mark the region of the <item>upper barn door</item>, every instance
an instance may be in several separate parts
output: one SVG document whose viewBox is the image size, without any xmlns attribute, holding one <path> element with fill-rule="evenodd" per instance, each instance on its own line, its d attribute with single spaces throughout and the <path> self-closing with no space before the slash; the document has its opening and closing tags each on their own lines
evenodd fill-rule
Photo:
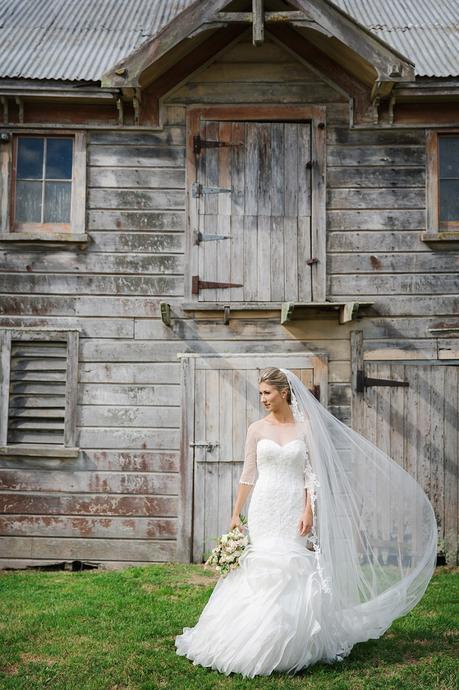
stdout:
<svg viewBox="0 0 459 690">
<path fill-rule="evenodd" d="M 191 299 L 201 302 L 278 302 L 289 301 L 310 302 L 313 298 L 312 261 L 311 230 L 311 122 L 247 121 L 226 121 L 201 118 L 189 145 L 193 145 L 193 152 L 188 151 L 190 231 L 192 235 L 191 254 Z"/>
</svg>

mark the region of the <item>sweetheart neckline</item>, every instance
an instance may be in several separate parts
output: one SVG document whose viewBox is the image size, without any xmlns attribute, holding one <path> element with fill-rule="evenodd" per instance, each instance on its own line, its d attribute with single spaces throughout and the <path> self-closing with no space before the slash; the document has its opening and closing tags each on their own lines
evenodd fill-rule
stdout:
<svg viewBox="0 0 459 690">
<path fill-rule="evenodd" d="M 294 439 L 282 445 L 278 443 L 272 439 L 266 438 L 262 438 L 257 441 L 257 445 L 262 441 L 268 441 L 273 443 L 279 447 L 279 448 L 283 448 L 294 442 L 299 441 L 304 443 L 304 440 L 300 438 Z"/>
</svg>

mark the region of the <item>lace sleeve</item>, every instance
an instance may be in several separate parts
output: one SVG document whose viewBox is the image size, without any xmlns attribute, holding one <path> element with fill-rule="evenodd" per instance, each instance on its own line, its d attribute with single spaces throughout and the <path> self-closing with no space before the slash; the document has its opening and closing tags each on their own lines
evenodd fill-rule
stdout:
<svg viewBox="0 0 459 690">
<path fill-rule="evenodd" d="M 253 485 L 255 484 L 257 476 L 256 453 L 256 433 L 253 425 L 250 425 L 248 429 L 245 443 L 244 462 L 242 472 L 240 478 L 239 483 Z"/>
</svg>

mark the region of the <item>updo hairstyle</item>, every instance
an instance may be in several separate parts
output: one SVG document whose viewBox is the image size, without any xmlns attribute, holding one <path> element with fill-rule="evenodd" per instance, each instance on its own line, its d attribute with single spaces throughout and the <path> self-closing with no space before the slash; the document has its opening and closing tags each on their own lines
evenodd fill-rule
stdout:
<svg viewBox="0 0 459 690">
<path fill-rule="evenodd" d="M 287 389 L 287 394 L 286 399 L 288 404 L 291 405 L 292 401 L 291 396 L 291 391 L 287 377 L 279 368 L 273 367 L 267 367 L 260 372 L 259 383 L 260 384 L 264 382 L 275 387 L 277 390 L 282 391 Z"/>
</svg>

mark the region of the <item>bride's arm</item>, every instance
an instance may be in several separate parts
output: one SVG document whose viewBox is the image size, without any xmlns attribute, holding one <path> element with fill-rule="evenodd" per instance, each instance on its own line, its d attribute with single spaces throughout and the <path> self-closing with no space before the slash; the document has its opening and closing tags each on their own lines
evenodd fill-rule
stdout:
<svg viewBox="0 0 459 690">
<path fill-rule="evenodd" d="M 230 529 L 240 524 L 239 514 L 246 501 L 249 494 L 253 488 L 257 478 L 256 453 L 256 449 L 257 439 L 256 430 L 253 424 L 249 426 L 246 437 L 244 456 L 244 462 L 232 516 L 231 515 Z"/>
<path fill-rule="evenodd" d="M 253 488 L 253 485 L 243 483 L 239 483 L 238 491 L 236 497 L 232 517 L 231 515 L 230 530 L 234 528 L 236 525 L 240 525 L 240 521 L 239 514 L 247 499 L 250 493 Z"/>
<path fill-rule="evenodd" d="M 298 526 L 301 536 L 305 535 L 309 533 L 312 527 L 313 523 L 313 516 L 311 496 L 311 489 L 307 488 L 305 491 L 305 507 Z"/>
</svg>

